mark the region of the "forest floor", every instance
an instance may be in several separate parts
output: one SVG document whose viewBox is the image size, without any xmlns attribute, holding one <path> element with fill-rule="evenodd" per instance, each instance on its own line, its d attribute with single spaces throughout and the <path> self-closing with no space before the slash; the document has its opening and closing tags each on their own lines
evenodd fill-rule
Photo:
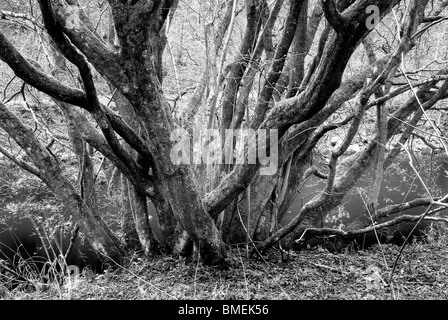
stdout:
<svg viewBox="0 0 448 320">
<path fill-rule="evenodd" d="M 434 241 L 430 243 L 415 243 L 406 246 L 396 266 L 391 287 L 390 275 L 400 247 L 393 245 L 376 245 L 367 250 L 333 254 L 322 248 L 287 255 L 275 249 L 262 259 L 247 259 L 243 249 L 233 249 L 229 256 L 230 268 L 223 270 L 205 266 L 200 263 L 188 263 L 183 259 L 176 259 L 169 257 L 159 257 L 147 262 L 136 259 L 126 267 L 94 276 L 80 276 L 62 286 L 44 286 L 36 290 L 16 289 L 3 295 L 2 299 L 13 300 L 21 299 L 32 300 L 60 299 L 65 300 L 91 299 L 106 300 L 113 299 L 124 300 L 147 299 L 151 300 L 188 299 L 213 299 L 217 300 L 234 299 L 252 299 L 261 300 L 288 299 L 325 300 L 343 299 L 348 300 L 397 299 L 401 300 L 416 299 L 448 299 L 448 246 L 446 241 Z"/>
</svg>

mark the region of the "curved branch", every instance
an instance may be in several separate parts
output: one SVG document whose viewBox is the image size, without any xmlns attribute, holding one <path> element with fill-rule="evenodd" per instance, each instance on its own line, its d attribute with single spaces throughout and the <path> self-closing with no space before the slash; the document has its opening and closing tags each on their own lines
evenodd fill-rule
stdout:
<svg viewBox="0 0 448 320">
<path fill-rule="evenodd" d="M 32 63 L 23 57 L 0 30 L 0 59 L 6 63 L 14 71 L 15 75 L 37 89 L 61 101 L 79 106 L 88 104 L 84 93 L 82 90 L 74 89 L 63 84 L 37 67 Z"/>
<path fill-rule="evenodd" d="M 42 67 L 33 61 L 32 62 L 23 57 L 0 30 L 0 59 L 6 63 L 12 69 L 15 74 L 29 85 L 59 101 L 80 107 L 89 112 L 93 112 L 91 106 L 87 101 L 85 93 L 81 90 L 69 87 L 65 85 L 43 71 Z M 146 145 L 138 135 L 124 122 L 122 118 L 104 105 L 100 107 L 105 111 L 106 115 L 112 126 L 123 139 L 134 149 L 142 155 L 151 159 L 152 155 Z"/>
<path fill-rule="evenodd" d="M 45 26 L 48 32 L 60 50 L 79 70 L 80 75 L 82 79 L 86 95 L 87 104 L 91 106 L 91 113 L 101 129 L 108 143 L 115 153 L 132 172 L 138 172 L 139 170 L 137 163 L 134 160 L 123 148 L 118 140 L 112 127 L 99 102 L 94 81 L 92 72 L 85 56 L 75 47 L 71 44 L 61 30 L 58 22 L 53 14 L 52 6 L 49 0 L 39 0 L 39 2 Z"/>
<path fill-rule="evenodd" d="M 25 21 L 30 23 L 29 24 L 25 25 L 31 29 L 32 29 L 36 28 L 43 29 L 42 25 L 35 20 L 34 17 L 30 16 L 26 14 L 1 10 L 0 11 L 0 19 L 5 20 L 10 20 L 15 19 Z"/>
<path fill-rule="evenodd" d="M 58 22 L 56 26 L 61 33 L 63 32 L 69 38 L 73 45 L 78 48 L 101 75 L 113 83 L 116 88 L 124 89 L 130 86 L 128 77 L 123 71 L 120 66 L 119 54 L 113 51 L 100 39 L 95 35 L 85 23 L 81 11 L 81 18 L 78 8 L 68 5 L 63 0 L 54 0 L 54 11 L 50 12 Z M 48 0 L 41 0 L 38 2 L 48 2 Z M 44 16 L 48 16 L 48 11 L 45 15 L 43 11 Z M 68 23 L 69 18 L 72 22 Z"/>
<path fill-rule="evenodd" d="M 338 229 L 328 228 L 307 228 L 299 239 L 295 240 L 296 243 L 302 243 L 309 239 L 319 235 L 322 236 L 329 236 L 334 235 L 344 237 L 348 237 L 352 236 L 361 235 L 379 229 L 396 225 L 403 222 L 417 222 L 423 215 L 412 216 L 414 215 L 402 215 L 392 220 L 379 224 L 371 226 L 361 229 L 351 231 L 347 231 Z M 428 221 L 441 222 L 448 223 L 448 218 L 438 217 L 425 217 L 424 220 Z"/>
<path fill-rule="evenodd" d="M 33 168 L 27 165 L 22 168 L 34 174 L 35 174 L 45 182 L 48 182 L 52 179 L 48 176 L 55 172 L 59 175 L 60 169 L 48 151 L 39 141 L 32 132 L 32 130 L 25 126 L 17 116 L 13 112 L 9 110 L 7 106 L 0 102 L 0 127 L 7 132 L 10 137 L 23 149 L 37 167 L 37 169 Z M 4 153 L 3 151 L 0 151 L 17 164 L 20 165 L 24 163 L 15 161 L 14 157 L 9 157 L 8 152 Z"/>
<path fill-rule="evenodd" d="M 319 169 L 315 166 L 313 164 L 313 166 L 306 170 L 304 174 L 303 175 L 303 180 L 309 179 L 308 178 L 312 175 L 324 180 L 328 179 L 328 175 L 319 171 Z"/>
<path fill-rule="evenodd" d="M 298 215 L 287 225 L 278 231 L 263 243 L 260 247 L 262 252 L 264 252 L 277 242 L 296 228 L 306 217 L 311 216 L 317 212 L 321 213 L 324 210 L 330 210 L 340 204 L 347 191 L 352 188 L 354 183 L 362 172 L 371 164 L 376 147 L 376 143 L 373 141 L 361 152 L 345 159 L 346 165 L 350 167 L 350 170 L 346 171 L 344 175 L 338 178 L 334 188 L 334 196 L 329 199 L 322 193 L 318 196 L 303 206 Z M 407 102 L 396 110 L 392 116 L 388 121 L 388 129 L 387 138 L 389 139 L 399 131 L 400 120 L 405 119 L 412 113 L 419 108 L 419 105 L 413 96 Z M 416 94 L 423 102 L 431 100 L 436 94 L 431 95 L 425 92 L 425 88 L 421 88 Z"/>
<path fill-rule="evenodd" d="M 68 119 L 76 125 L 83 138 L 87 142 L 110 160 L 131 183 L 140 191 L 145 193 L 149 196 L 154 196 L 153 182 L 151 177 L 141 170 L 134 173 L 130 171 L 126 165 L 114 152 L 105 139 L 103 135 L 93 127 L 85 116 L 80 112 L 65 103 L 58 103 L 59 106 L 66 115 Z"/>
<path fill-rule="evenodd" d="M 420 198 L 404 203 L 397 204 L 385 206 L 384 208 L 379 209 L 377 215 L 373 217 L 375 219 L 373 220 L 378 220 L 389 217 L 390 215 L 402 212 L 406 210 L 418 207 L 427 206 L 428 206 L 432 203 L 430 198 Z M 437 201 L 439 198 L 433 200 Z"/>
<path fill-rule="evenodd" d="M 229 129 L 231 126 L 232 120 L 235 114 L 238 95 L 243 77 L 251 61 L 251 54 L 254 49 L 257 37 L 260 31 L 260 23 L 262 11 L 259 1 L 253 1 L 252 4 L 246 6 L 247 15 L 247 20 L 245 33 L 237 56 L 232 64 L 229 76 L 227 78 L 226 89 L 223 96 L 221 104 L 222 112 L 221 116 L 222 120 L 221 129 L 224 136 L 224 130 Z"/>
<path fill-rule="evenodd" d="M 259 96 L 259 101 L 256 106 L 254 118 L 249 126 L 254 129 L 258 128 L 265 118 L 276 84 L 280 77 L 290 48 L 292 44 L 300 18 L 300 13 L 304 6 L 303 5 L 304 0 L 290 0 L 291 5 L 285 25 L 283 34 L 276 51 L 271 69 L 263 85 L 262 91 Z"/>
<path fill-rule="evenodd" d="M 4 104 L 0 102 L 0 125 L 25 152 L 39 169 L 42 174 L 43 180 L 53 192 L 57 195 L 61 202 L 75 216 L 78 221 L 83 221 L 87 227 L 86 236 L 96 249 L 106 254 L 116 261 L 120 261 L 123 254 L 118 238 L 111 231 L 102 218 L 94 213 L 66 177 L 63 176 L 62 169 L 45 147 L 39 141 L 31 130 L 25 126 L 17 116 L 7 108 Z"/>
<path fill-rule="evenodd" d="M 276 104 L 259 127 L 263 129 L 277 129 L 279 140 L 292 125 L 304 122 L 312 118 L 324 108 L 331 95 L 340 87 L 342 75 L 349 59 L 361 40 L 368 32 L 366 25 L 358 25 L 349 36 L 342 37 L 333 34 L 327 41 L 320 64 L 306 89 L 296 97 L 284 100 Z M 236 165 L 231 173 L 227 175 L 215 189 L 204 197 L 203 202 L 204 207 L 213 216 L 221 211 L 250 184 L 260 165 L 258 163 L 254 165 Z M 382 16 L 386 15 L 401 0 L 376 0 Z M 360 13 L 350 7 L 348 12 L 352 15 Z M 265 115 L 255 114 L 263 120 Z M 268 110 L 263 110 L 264 114 Z"/>
<path fill-rule="evenodd" d="M 272 43 L 272 31 L 284 2 L 284 0 L 277 0 L 269 15 L 269 16 L 264 24 L 261 34 L 250 59 L 250 64 L 243 80 L 243 88 L 241 91 L 238 103 L 236 109 L 232 125 L 233 130 L 240 129 L 246 110 L 250 92 L 252 88 L 256 74 L 259 68 L 259 63 L 264 50 L 266 53 L 266 59 L 272 59 L 275 53 L 273 44 Z M 268 10 L 268 7 L 262 10 Z"/>
<path fill-rule="evenodd" d="M 327 20 L 334 30 L 338 33 L 343 33 L 347 31 L 348 31 L 348 22 L 339 11 L 336 6 L 334 0 L 321 0 L 322 4 L 322 8 L 325 16 Z"/>
</svg>

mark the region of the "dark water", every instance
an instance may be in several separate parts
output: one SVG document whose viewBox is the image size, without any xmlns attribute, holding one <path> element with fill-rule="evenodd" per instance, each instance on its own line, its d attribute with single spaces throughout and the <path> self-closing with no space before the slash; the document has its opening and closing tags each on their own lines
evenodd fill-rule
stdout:
<svg viewBox="0 0 448 320">
<path fill-rule="evenodd" d="M 29 193 L 35 194 L 33 201 L 40 201 L 44 203 L 51 201 L 58 202 L 53 196 L 41 190 L 27 190 L 17 193 L 2 203 L 0 207 L 0 258 L 16 265 L 33 259 L 38 270 L 48 258 L 41 240 L 29 219 L 18 218 L 24 214 L 5 209 L 5 203 L 29 203 Z M 379 209 L 386 205 L 403 203 L 421 197 L 427 197 L 428 195 L 420 180 L 409 164 L 407 157 L 403 157 L 399 164 L 389 168 L 385 172 L 379 198 Z M 322 226 L 337 227 L 348 224 L 365 211 L 365 205 L 366 191 L 373 176 L 372 171 L 368 171 L 343 200 L 342 204 L 337 208 L 322 222 Z M 433 196 L 440 196 L 448 194 L 448 158 L 423 153 L 414 158 L 413 164 L 430 190 Z M 73 249 L 67 259 L 67 265 L 76 265 L 81 270 L 87 266 L 97 272 L 101 272 L 103 267 L 101 260 L 96 256 L 91 245 L 81 237 L 77 237 Z M 285 225 L 299 212 L 303 204 L 310 200 L 325 187 L 325 181 L 312 176 L 300 187 L 300 191 L 281 224 Z M 398 244 L 410 231 L 415 223 L 409 222 L 380 231 L 380 236 L 383 241 L 391 241 Z M 100 196 L 101 210 L 104 219 L 112 223 L 112 228 L 118 229 L 119 222 L 111 220 L 112 216 L 117 216 L 117 208 L 108 201 L 105 196 Z M 162 238 L 155 213 L 154 206 L 149 202 L 149 212 L 152 218 L 151 224 L 157 237 Z M 69 244 L 70 232 L 65 232 L 57 237 L 62 245 L 62 252 L 65 253 Z M 371 233 L 358 240 L 365 247 L 377 242 L 375 234 Z M 412 208 L 402 213 L 415 215 L 423 213 L 426 208 Z M 39 216 L 41 208 L 28 209 L 28 214 Z M 422 224 L 417 230 L 417 234 L 421 233 L 428 224 Z M 56 253 L 60 253 L 53 242 Z M 61 215 L 68 218 L 65 211 Z M 51 212 L 46 215 L 51 217 Z M 49 258 L 54 260 L 54 255 Z"/>
<path fill-rule="evenodd" d="M 40 271 L 46 262 L 54 261 L 55 257 L 61 254 L 65 255 L 69 246 L 71 234 L 68 232 L 56 232 L 56 240 L 47 238 L 42 228 L 39 228 L 40 236 L 38 234 L 32 222 L 28 219 L 16 219 L 13 221 L 9 220 L 8 223 L 0 224 L 0 259 L 9 262 L 10 265 L 24 269 L 26 268 L 36 271 Z M 94 272 L 101 272 L 103 267 L 101 261 L 88 241 L 79 236 L 75 240 L 72 248 L 66 259 L 67 265 L 77 266 L 81 272 L 87 265 Z"/>
<path fill-rule="evenodd" d="M 379 209 L 387 205 L 404 203 L 422 197 L 428 197 L 426 190 L 409 163 L 408 155 L 403 155 L 397 166 L 393 165 L 385 171 L 379 197 Z M 330 215 L 322 222 L 322 226 L 337 228 L 348 224 L 365 212 L 366 193 L 373 178 L 373 170 L 368 170 L 356 184 L 343 200 L 340 206 L 332 211 Z M 441 196 L 448 194 L 448 158 L 441 155 L 433 155 L 426 153 L 422 153 L 413 159 L 413 164 L 419 174 L 434 197 Z M 326 182 L 313 176 L 302 185 L 296 198 L 282 222 L 283 226 L 291 221 L 300 210 L 303 204 L 307 203 L 324 188 Z M 394 226 L 381 230 L 379 235 L 384 242 L 388 241 L 400 244 L 414 226 L 415 222 L 405 222 L 398 226 Z M 374 232 L 365 235 L 363 245 L 368 246 L 377 242 Z M 424 212 L 426 208 L 420 207 L 406 210 L 401 214 L 419 215 Z M 429 223 L 423 222 L 418 226 L 416 234 L 421 234 Z M 394 218 L 399 214 L 395 214 L 383 222 Z"/>
<path fill-rule="evenodd" d="M 69 246 L 73 225 L 68 222 L 72 220 L 67 210 L 61 207 L 57 199 L 43 187 L 37 187 L 29 186 L 13 192 L 10 190 L 3 192 L 0 205 L 0 259 L 23 272 L 24 270 L 40 272 L 44 265 L 47 266 L 60 255 L 65 255 Z M 87 267 L 96 273 L 103 272 L 103 261 L 98 257 L 90 243 L 84 237 L 81 229 L 66 260 L 68 266 L 76 266 L 80 272 Z M 104 197 L 99 197 L 98 203 L 105 217 L 113 211 L 114 207 L 107 204 Z M 35 226 L 39 227 L 37 231 Z"/>
</svg>

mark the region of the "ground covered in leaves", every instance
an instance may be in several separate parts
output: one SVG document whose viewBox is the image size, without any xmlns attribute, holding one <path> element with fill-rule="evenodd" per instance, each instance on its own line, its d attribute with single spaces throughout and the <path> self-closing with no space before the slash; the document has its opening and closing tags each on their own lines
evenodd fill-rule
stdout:
<svg viewBox="0 0 448 320">
<path fill-rule="evenodd" d="M 148 262 L 136 259 L 126 267 L 94 276 L 83 275 L 61 286 L 42 286 L 35 290 L 16 289 L 3 294 L 3 299 L 122 299 L 130 300 L 139 299 L 258 299 L 368 299 L 448 299 L 448 248 L 445 243 L 407 245 L 393 273 L 392 286 L 390 280 L 391 271 L 400 248 L 393 245 L 374 246 L 368 250 L 333 254 L 323 249 L 288 254 L 273 250 L 263 259 L 247 259 L 243 249 L 235 249 L 230 253 L 230 268 L 223 270 L 205 266 L 200 263 L 187 263 L 182 259 L 174 259 L 170 257 L 160 257 Z"/>
</svg>

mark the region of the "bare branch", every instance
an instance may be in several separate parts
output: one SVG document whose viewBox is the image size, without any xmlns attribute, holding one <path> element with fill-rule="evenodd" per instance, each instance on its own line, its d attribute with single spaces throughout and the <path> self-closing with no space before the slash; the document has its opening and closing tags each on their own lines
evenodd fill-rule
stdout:
<svg viewBox="0 0 448 320">
<path fill-rule="evenodd" d="M 17 157 L 12 154 L 7 150 L 0 145 L 0 152 L 18 166 L 32 174 L 41 179 L 43 178 L 43 176 L 40 171 L 40 170 L 17 158 Z"/>
<path fill-rule="evenodd" d="M 419 138 L 423 143 L 433 150 L 445 150 L 441 147 L 439 147 L 435 145 L 430 142 L 424 137 L 421 135 L 417 133 L 413 132 L 412 135 Z"/>
<path fill-rule="evenodd" d="M 92 107 L 91 112 L 97 122 L 110 146 L 125 165 L 129 166 L 131 172 L 138 172 L 138 166 L 131 156 L 125 151 L 118 140 L 112 127 L 106 115 L 99 102 L 94 81 L 92 72 L 88 63 L 85 57 L 77 48 L 72 45 L 58 27 L 58 23 L 53 14 L 51 3 L 47 0 L 40 0 L 39 2 L 45 25 L 50 35 L 59 48 L 59 49 L 79 70 L 85 89 L 87 103 Z"/>
<path fill-rule="evenodd" d="M 89 26 L 85 24 L 82 12 L 80 18 L 78 13 L 73 6 L 69 6 L 63 0 L 55 0 L 52 9 L 50 13 L 55 15 L 57 21 L 53 18 L 52 26 L 69 37 L 72 44 L 78 48 L 101 75 L 113 83 L 113 85 L 121 90 L 129 86 L 128 76 L 123 71 L 120 67 L 119 54 L 113 51 L 93 32 Z M 71 24 L 67 20 L 68 17 L 73 20 Z M 49 0 L 41 0 L 39 2 L 44 2 Z M 49 12 L 46 13 L 47 17 Z"/>
<path fill-rule="evenodd" d="M 39 23 L 32 17 L 26 14 L 1 10 L 0 11 L 0 19 L 7 20 L 21 20 L 27 22 L 28 22 L 27 27 L 34 29 L 33 27 L 36 27 L 40 29 L 43 29 L 42 25 Z"/>
<path fill-rule="evenodd" d="M 276 84 L 280 77 L 290 48 L 294 38 L 299 20 L 300 20 L 300 13 L 303 8 L 303 4 L 304 0 L 291 0 L 290 3 L 291 3 L 283 34 L 276 51 L 271 69 L 263 85 L 262 91 L 259 96 L 259 101 L 256 106 L 254 118 L 251 122 L 250 127 L 254 129 L 258 128 L 265 118 Z"/>
<path fill-rule="evenodd" d="M 307 169 L 303 175 L 303 180 L 306 180 L 309 176 L 313 175 L 321 179 L 325 179 L 324 180 L 328 179 L 328 175 L 321 172 L 320 172 L 316 166 L 313 166 L 308 169 Z"/>
<path fill-rule="evenodd" d="M 322 4 L 323 11 L 326 18 L 329 23 L 337 33 L 343 33 L 347 31 L 348 27 L 348 23 L 347 21 L 342 15 L 337 8 L 335 3 L 334 0 L 321 0 Z"/>
<path fill-rule="evenodd" d="M 4 61 L 13 70 L 16 75 L 30 85 L 56 99 L 63 102 L 78 106 L 90 112 L 92 111 L 92 107 L 87 101 L 85 93 L 81 90 L 67 86 L 57 80 L 44 71 L 37 63 L 29 61 L 20 54 L 17 50 L 0 31 L 0 59 Z M 101 106 L 105 112 L 114 129 L 138 152 L 143 155 L 150 157 L 150 153 L 141 139 L 119 116 L 115 114 L 105 106 Z"/>
<path fill-rule="evenodd" d="M 239 52 L 233 64 L 232 65 L 230 73 L 227 79 L 226 89 L 222 101 L 222 131 L 224 136 L 225 130 L 230 128 L 234 114 L 235 107 L 237 103 L 238 92 L 240 85 L 242 79 L 250 62 L 251 54 L 253 50 L 260 31 L 260 23 L 262 11 L 261 1 L 252 1 L 250 5 L 248 5 L 246 9 L 247 13 L 247 21 L 246 28 Z"/>
<path fill-rule="evenodd" d="M 36 67 L 34 62 L 32 63 L 23 57 L 4 35 L 0 30 L 0 59 L 7 63 L 17 76 L 32 86 L 41 91 L 44 92 L 57 99 L 68 103 L 80 106 L 81 105 L 87 105 L 87 101 L 83 91 L 69 87 L 61 83 L 46 73 L 42 71 L 40 67 Z"/>
<path fill-rule="evenodd" d="M 142 170 L 132 172 L 127 165 L 116 155 L 114 151 L 109 145 L 103 135 L 92 126 L 88 120 L 82 113 L 68 105 L 63 103 L 57 104 L 66 115 L 68 119 L 74 123 L 84 139 L 92 146 L 109 159 L 120 171 L 139 191 L 144 192 L 149 196 L 154 195 L 154 192 L 152 178 L 147 173 Z"/>
<path fill-rule="evenodd" d="M 351 231 L 339 230 L 341 229 L 323 228 L 318 229 L 316 228 L 309 228 L 305 230 L 305 231 L 299 239 L 295 240 L 296 243 L 302 243 L 316 236 L 329 236 L 334 235 L 343 237 L 347 237 L 365 234 L 366 233 L 383 228 L 393 226 L 399 224 L 403 222 L 417 222 L 421 217 L 420 215 L 416 216 L 410 215 L 403 215 L 391 220 L 386 222 L 361 229 Z M 438 217 L 426 217 L 422 220 L 448 223 L 448 218 Z"/>
</svg>

